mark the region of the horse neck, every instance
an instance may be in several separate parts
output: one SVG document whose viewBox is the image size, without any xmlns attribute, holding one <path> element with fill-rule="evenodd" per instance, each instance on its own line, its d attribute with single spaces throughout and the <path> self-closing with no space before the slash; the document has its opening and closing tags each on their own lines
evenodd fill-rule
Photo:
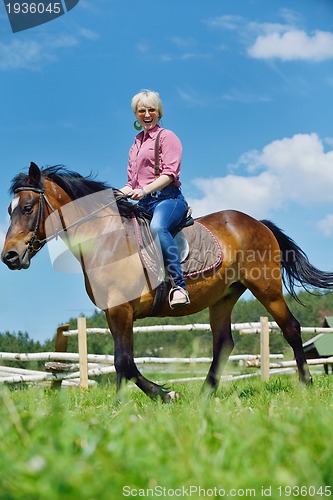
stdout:
<svg viewBox="0 0 333 500">
<path fill-rule="evenodd" d="M 44 179 L 44 185 L 45 195 L 47 199 L 54 211 L 58 210 L 65 205 L 73 201 L 69 194 L 64 191 L 59 185 L 48 179 Z"/>
<path fill-rule="evenodd" d="M 47 216 L 45 222 L 45 232 L 46 238 L 52 239 L 56 235 L 65 240 L 66 235 L 65 231 L 70 224 L 68 215 L 65 218 L 64 214 L 70 210 L 65 207 L 71 207 L 74 200 L 57 184 L 49 179 L 44 179 L 44 203 Z"/>
<path fill-rule="evenodd" d="M 73 199 L 57 184 L 46 178 L 44 184 L 47 208 L 49 217 L 46 218 L 45 228 L 46 238 L 52 239 L 57 236 L 64 240 L 76 257 L 81 256 L 82 248 L 86 247 L 85 241 L 94 241 L 94 246 L 99 247 L 98 243 L 101 237 L 108 234 L 112 236 L 110 244 L 115 250 L 117 246 L 114 236 L 119 234 L 126 235 L 126 241 L 135 241 L 135 233 L 131 221 L 126 218 L 121 216 L 117 208 L 116 199 L 112 200 L 112 195 L 109 190 L 103 190 L 81 198 Z M 91 244 L 88 252 L 91 257 Z"/>
</svg>

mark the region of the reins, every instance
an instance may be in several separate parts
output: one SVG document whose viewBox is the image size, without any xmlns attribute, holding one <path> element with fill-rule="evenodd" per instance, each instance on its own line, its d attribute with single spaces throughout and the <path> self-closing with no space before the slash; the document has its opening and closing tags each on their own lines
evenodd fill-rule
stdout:
<svg viewBox="0 0 333 500">
<path fill-rule="evenodd" d="M 55 238 L 58 238 L 61 234 L 66 232 L 70 229 L 91 219 L 97 214 L 107 208 L 113 205 L 122 199 L 126 199 L 127 195 L 120 195 L 107 204 L 102 206 L 78 220 L 60 230 L 55 231 L 55 233 L 43 239 L 38 239 L 37 236 L 39 229 L 40 223 L 45 221 L 44 201 L 49 208 L 54 213 L 58 210 L 53 207 L 46 195 L 44 190 L 45 189 L 27 186 L 17 188 L 14 192 L 14 194 L 24 191 L 31 191 L 39 194 L 39 202 L 37 218 L 35 227 L 31 238 L 27 245 L 27 252 L 30 254 L 34 252 L 38 252 L 44 245 Z"/>
</svg>

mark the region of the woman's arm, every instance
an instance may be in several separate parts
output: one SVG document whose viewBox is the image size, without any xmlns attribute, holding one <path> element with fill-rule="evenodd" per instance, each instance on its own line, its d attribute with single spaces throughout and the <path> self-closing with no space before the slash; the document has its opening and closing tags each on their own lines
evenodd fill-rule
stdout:
<svg viewBox="0 0 333 500">
<path fill-rule="evenodd" d="M 162 174 L 162 175 L 149 184 L 148 184 L 142 188 L 134 189 L 130 195 L 132 199 L 136 200 L 140 200 L 146 196 L 148 194 L 154 193 L 155 192 L 164 188 L 173 182 L 173 176 L 164 174 Z"/>
</svg>

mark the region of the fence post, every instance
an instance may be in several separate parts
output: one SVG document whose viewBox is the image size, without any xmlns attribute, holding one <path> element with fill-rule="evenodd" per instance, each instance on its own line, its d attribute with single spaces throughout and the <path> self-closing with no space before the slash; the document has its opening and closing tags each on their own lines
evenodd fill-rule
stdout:
<svg viewBox="0 0 333 500">
<path fill-rule="evenodd" d="M 261 373 L 261 377 L 262 381 L 268 381 L 269 377 L 269 361 L 270 363 L 269 356 L 269 326 L 267 317 L 261 317 L 260 320 L 260 351 Z"/>
<path fill-rule="evenodd" d="M 78 344 L 79 358 L 80 380 L 80 387 L 83 389 L 88 389 L 88 372 L 87 349 L 87 342 L 86 321 L 86 317 L 77 317 L 78 335 Z"/>
<path fill-rule="evenodd" d="M 59 326 L 58 325 L 55 343 L 55 350 L 56 352 L 60 352 L 62 353 L 67 352 L 68 344 L 68 336 L 64 336 L 63 332 L 68 330 L 69 328 L 69 324 L 64 324 Z M 51 388 L 54 389 L 60 389 L 62 384 L 62 380 L 54 380 L 51 384 Z M 52 373 L 59 373 L 63 371 L 63 365 L 62 367 L 57 369 L 56 367 L 52 369 L 51 368 Z"/>
</svg>

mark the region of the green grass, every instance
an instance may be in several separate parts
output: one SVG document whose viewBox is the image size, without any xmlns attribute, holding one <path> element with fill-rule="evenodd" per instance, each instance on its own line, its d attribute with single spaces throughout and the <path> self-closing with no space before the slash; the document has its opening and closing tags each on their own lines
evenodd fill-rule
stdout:
<svg viewBox="0 0 333 500">
<path fill-rule="evenodd" d="M 139 497 L 167 497 L 167 489 L 170 497 L 183 492 L 190 498 L 218 497 L 213 490 L 228 493 L 241 489 L 237 497 L 261 497 L 263 487 L 272 499 L 293 497 L 312 498 L 325 498 L 325 486 L 333 486 L 333 378 L 329 376 L 316 376 L 312 388 L 301 387 L 294 377 L 271 378 L 267 384 L 255 379 L 224 383 L 215 397 L 205 399 L 200 396 L 200 384 L 177 384 L 172 388 L 181 389 L 182 397 L 178 403 L 169 405 L 151 401 L 136 388 L 125 391 L 122 404 L 116 404 L 114 385 L 95 386 L 87 391 L 77 389 L 63 390 L 56 392 L 38 386 L 18 390 L 0 389 L 0 499 L 49 499 L 116 499 L 126 498 L 123 493 Z M 293 495 L 288 496 L 288 487 L 303 486 L 302 494 L 296 495 L 297 489 L 292 490 Z M 196 492 L 189 487 L 203 488 Z"/>
</svg>

